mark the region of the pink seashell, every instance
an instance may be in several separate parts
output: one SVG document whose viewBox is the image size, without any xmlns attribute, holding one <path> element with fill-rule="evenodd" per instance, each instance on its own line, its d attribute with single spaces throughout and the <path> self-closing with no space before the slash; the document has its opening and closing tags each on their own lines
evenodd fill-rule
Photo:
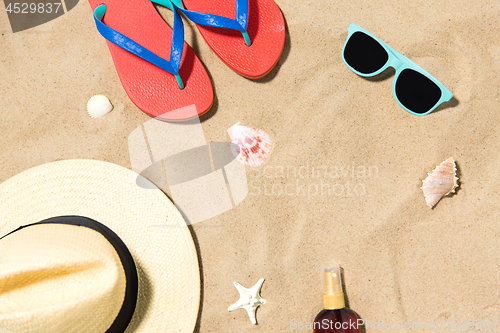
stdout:
<svg viewBox="0 0 500 333">
<path fill-rule="evenodd" d="M 237 123 L 227 130 L 231 138 L 233 144 L 237 145 L 237 147 L 232 149 L 232 151 L 237 160 L 244 164 L 252 167 L 256 167 L 262 165 L 269 155 L 271 148 L 271 141 L 269 135 L 262 130 L 256 128 L 252 128 L 240 125 Z"/>
<path fill-rule="evenodd" d="M 431 208 L 444 196 L 450 193 L 454 193 L 456 188 L 458 187 L 456 173 L 456 166 L 453 157 L 451 157 L 443 162 L 434 169 L 432 173 L 428 173 L 428 177 L 423 182 L 422 188 L 427 205 Z"/>
</svg>

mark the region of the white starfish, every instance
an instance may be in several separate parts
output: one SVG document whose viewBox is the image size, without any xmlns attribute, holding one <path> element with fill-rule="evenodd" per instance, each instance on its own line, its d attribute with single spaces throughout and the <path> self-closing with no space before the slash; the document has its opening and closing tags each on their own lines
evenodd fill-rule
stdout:
<svg viewBox="0 0 500 333">
<path fill-rule="evenodd" d="M 237 289 L 240 294 L 240 299 L 235 303 L 228 308 L 228 311 L 231 311 L 242 308 L 246 310 L 252 323 L 255 325 L 257 324 L 255 314 L 257 307 L 267 302 L 260 296 L 260 290 L 265 279 L 261 278 L 252 288 L 248 289 L 240 285 L 238 282 L 234 282 L 234 285 Z"/>
</svg>

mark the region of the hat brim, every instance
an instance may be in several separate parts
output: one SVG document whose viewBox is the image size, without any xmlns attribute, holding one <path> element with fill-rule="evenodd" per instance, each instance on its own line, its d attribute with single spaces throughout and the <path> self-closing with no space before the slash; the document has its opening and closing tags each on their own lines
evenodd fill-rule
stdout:
<svg viewBox="0 0 500 333">
<path fill-rule="evenodd" d="M 198 261 L 196 251 L 190 231 L 180 213 L 164 193 L 152 184 L 146 188 L 137 186 L 137 177 L 143 177 L 127 169 L 110 163 L 92 160 L 66 160 L 41 165 L 25 171 L 0 184 L 0 236 L 7 234 L 22 226 L 56 216 L 77 215 L 93 219 L 105 225 L 116 233 L 127 246 L 136 264 L 139 281 L 139 293 L 135 312 L 126 332 L 142 333 L 159 331 L 166 332 L 192 332 L 196 324 L 199 309 L 200 295 L 200 279 Z M 141 183 L 150 183 L 145 179 L 141 179 Z"/>
</svg>

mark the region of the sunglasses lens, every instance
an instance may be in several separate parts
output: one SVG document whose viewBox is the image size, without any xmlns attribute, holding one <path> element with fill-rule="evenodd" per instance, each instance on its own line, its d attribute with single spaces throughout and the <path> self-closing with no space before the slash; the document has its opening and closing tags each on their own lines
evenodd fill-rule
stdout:
<svg viewBox="0 0 500 333">
<path fill-rule="evenodd" d="M 416 113 L 422 114 L 427 112 L 433 108 L 441 97 L 442 93 L 440 88 L 431 80 L 422 74 L 411 69 L 404 69 L 397 78 L 395 90 L 398 100 L 408 109 Z"/>
<path fill-rule="evenodd" d="M 385 50 L 376 40 L 364 33 L 360 32 L 356 32 L 350 36 L 344 49 L 344 60 L 354 69 L 363 74 L 368 74 L 376 72 L 384 66 L 388 60 L 389 56 Z"/>
</svg>

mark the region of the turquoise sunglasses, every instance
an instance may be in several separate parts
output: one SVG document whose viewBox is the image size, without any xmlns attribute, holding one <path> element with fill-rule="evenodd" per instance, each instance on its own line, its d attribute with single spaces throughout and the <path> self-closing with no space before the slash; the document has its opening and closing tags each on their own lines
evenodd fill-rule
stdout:
<svg viewBox="0 0 500 333">
<path fill-rule="evenodd" d="M 342 52 L 343 61 L 352 71 L 361 76 L 366 77 L 371 77 L 381 73 L 389 67 L 393 67 L 396 71 L 393 86 L 393 93 L 398 103 L 407 111 L 415 115 L 422 116 L 429 114 L 438 107 L 441 103 L 449 101 L 453 95 L 445 86 L 415 63 L 395 50 L 372 34 L 355 24 L 351 24 L 348 29 L 348 36 Z"/>
</svg>

